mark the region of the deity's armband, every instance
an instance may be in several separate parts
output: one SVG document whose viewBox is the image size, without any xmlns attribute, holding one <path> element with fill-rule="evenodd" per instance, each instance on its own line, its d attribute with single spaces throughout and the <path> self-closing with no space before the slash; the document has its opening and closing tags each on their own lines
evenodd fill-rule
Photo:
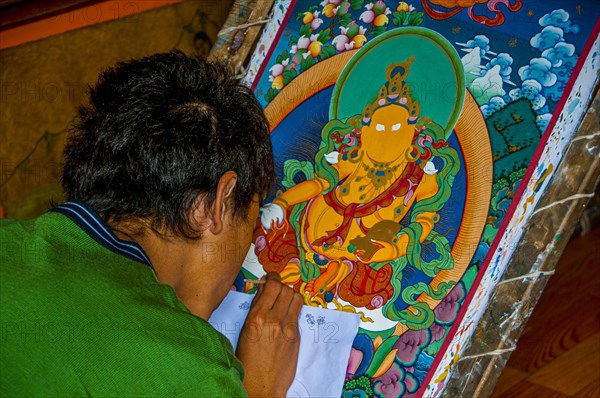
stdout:
<svg viewBox="0 0 600 398">
<path fill-rule="evenodd" d="M 414 220 L 415 221 L 421 224 L 424 228 L 425 230 L 427 225 L 429 231 L 433 230 L 435 223 L 439 222 L 439 217 L 438 213 L 434 212 L 425 212 L 417 215 Z"/>
<path fill-rule="evenodd" d="M 288 202 L 284 199 L 280 197 L 276 197 L 271 203 L 277 205 L 282 208 L 283 211 L 286 212 L 289 206 Z"/>
</svg>

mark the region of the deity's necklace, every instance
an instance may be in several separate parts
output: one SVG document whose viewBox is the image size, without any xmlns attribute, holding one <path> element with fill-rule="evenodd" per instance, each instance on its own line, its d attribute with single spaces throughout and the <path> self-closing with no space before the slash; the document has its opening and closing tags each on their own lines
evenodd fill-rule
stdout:
<svg viewBox="0 0 600 398">
<path fill-rule="evenodd" d="M 379 162 L 375 161 L 366 154 L 367 158 L 373 163 L 370 165 L 366 164 L 363 160 L 362 165 L 363 169 L 367 172 L 367 176 L 370 180 L 375 189 L 379 190 L 381 188 L 387 186 L 390 181 L 395 178 L 396 170 L 405 163 L 401 163 L 393 166 L 390 165 L 395 162 L 394 161 L 387 163 Z"/>
</svg>

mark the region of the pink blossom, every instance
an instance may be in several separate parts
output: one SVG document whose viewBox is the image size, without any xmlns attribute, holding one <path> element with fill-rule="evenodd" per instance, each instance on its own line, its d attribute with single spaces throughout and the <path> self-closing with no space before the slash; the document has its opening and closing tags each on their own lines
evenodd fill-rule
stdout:
<svg viewBox="0 0 600 398">
<path fill-rule="evenodd" d="M 350 358 L 349 359 L 347 367 L 346 373 L 350 375 L 354 375 L 360 364 L 363 358 L 363 352 L 358 350 L 354 348 L 351 348 Z"/>
<path fill-rule="evenodd" d="M 319 4 L 323 7 L 324 7 L 328 4 L 332 4 L 337 6 L 342 0 L 324 0 Z"/>
<path fill-rule="evenodd" d="M 293 45 L 291 49 L 290 48 L 290 53 L 295 54 L 298 50 L 303 49 L 308 49 L 309 46 L 311 42 L 311 40 L 304 35 L 303 35 L 298 39 L 297 44 Z"/>
<path fill-rule="evenodd" d="M 383 306 L 384 302 L 382 296 L 378 295 L 374 297 L 373 297 L 371 301 L 371 305 L 375 308 L 380 308 Z"/>
<path fill-rule="evenodd" d="M 312 21 L 311 22 L 311 28 L 314 30 L 318 29 L 321 25 L 323 22 L 324 21 L 320 18 L 318 18 L 320 14 L 320 12 L 319 11 L 315 11 L 313 14 L 314 17 Z"/>
<path fill-rule="evenodd" d="M 275 77 L 276 77 L 282 74 L 285 66 L 287 66 L 289 63 L 289 58 L 288 58 L 281 63 L 282 64 L 276 64 L 272 66 L 269 70 L 270 71 L 272 76 Z"/>
<path fill-rule="evenodd" d="M 371 10 L 367 10 L 360 15 L 359 19 L 364 22 L 368 24 L 372 23 L 375 17 L 375 13 Z"/>
<path fill-rule="evenodd" d="M 349 39 L 346 35 L 342 34 L 337 36 L 333 39 L 332 43 L 336 48 L 337 51 L 340 52 L 344 51 L 346 49 L 345 46 L 349 41 Z"/>
</svg>

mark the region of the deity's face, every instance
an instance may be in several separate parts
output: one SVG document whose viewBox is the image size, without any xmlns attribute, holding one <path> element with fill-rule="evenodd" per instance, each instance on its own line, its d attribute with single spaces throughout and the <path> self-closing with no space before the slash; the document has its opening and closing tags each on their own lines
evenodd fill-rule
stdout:
<svg viewBox="0 0 600 398">
<path fill-rule="evenodd" d="M 373 112 L 369 126 L 362 126 L 361 142 L 361 146 L 370 158 L 383 163 L 387 163 L 398 160 L 407 153 L 407 149 L 411 146 L 414 134 L 414 125 L 408 123 L 409 113 L 403 106 L 392 104 L 379 108 Z"/>
</svg>

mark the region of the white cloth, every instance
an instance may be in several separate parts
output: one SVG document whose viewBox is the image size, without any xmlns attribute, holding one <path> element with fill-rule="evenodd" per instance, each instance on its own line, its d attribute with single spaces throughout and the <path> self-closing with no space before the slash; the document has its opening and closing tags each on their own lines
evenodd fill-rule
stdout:
<svg viewBox="0 0 600 398">
<path fill-rule="evenodd" d="M 297 370 L 294 381 L 287 393 L 287 397 L 339 397 L 342 390 L 351 349 L 353 341 L 358 331 L 360 319 L 357 314 L 304 306 L 299 316 L 299 327 L 301 339 Z M 240 333 L 254 296 L 234 291 L 230 291 L 224 300 L 211 316 L 209 323 L 228 338 L 235 350 Z"/>
</svg>

